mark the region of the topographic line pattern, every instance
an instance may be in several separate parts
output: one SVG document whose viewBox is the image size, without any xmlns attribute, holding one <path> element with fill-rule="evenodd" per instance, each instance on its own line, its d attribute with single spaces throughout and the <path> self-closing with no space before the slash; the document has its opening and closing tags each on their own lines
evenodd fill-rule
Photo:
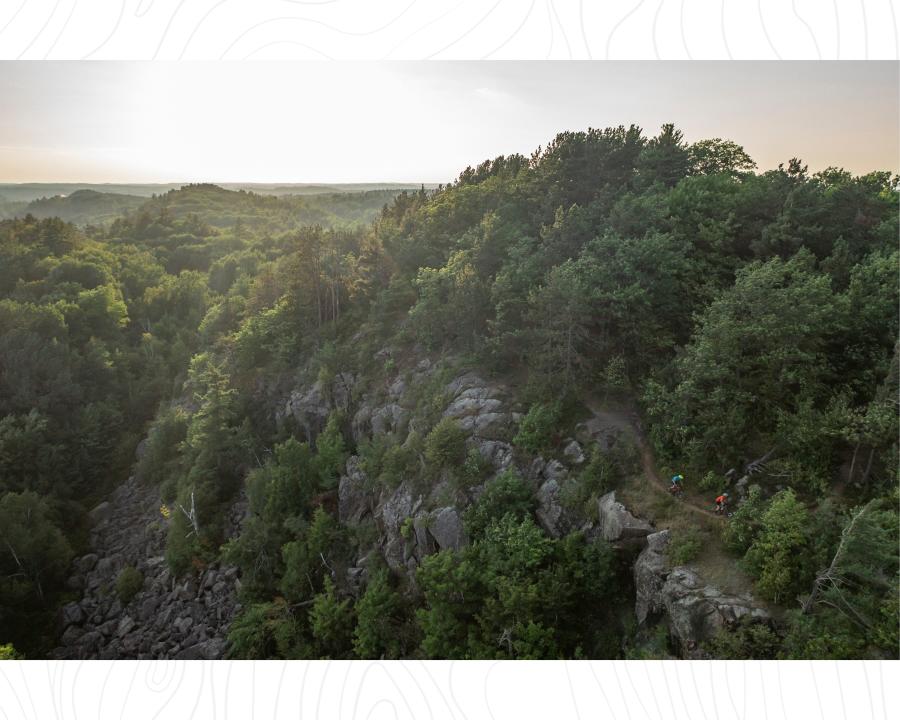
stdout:
<svg viewBox="0 0 900 720">
<path fill-rule="evenodd" d="M 323 57 L 348 60 L 408 59 L 591 59 L 597 54 L 607 59 L 898 59 L 898 32 L 895 0 L 791 0 L 791 4 L 770 0 L 658 0 L 652 4 L 641 0 L 494 0 L 488 3 L 477 0 L 334 0 L 109 0 L 89 3 L 76 0 L 27 0 L 5 3 L 0 10 L 0 59 L 70 59 L 164 60 L 189 59 L 319 59 Z"/>
</svg>

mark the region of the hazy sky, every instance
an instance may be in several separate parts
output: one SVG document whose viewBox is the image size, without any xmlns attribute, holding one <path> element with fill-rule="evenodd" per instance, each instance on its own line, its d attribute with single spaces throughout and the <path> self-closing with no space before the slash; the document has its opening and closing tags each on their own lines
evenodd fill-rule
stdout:
<svg viewBox="0 0 900 720">
<path fill-rule="evenodd" d="M 42 63 L 0 62 L 0 182 L 86 182 L 227 181 L 260 182 L 449 181 L 464 167 L 501 154 L 529 153 L 561 131 L 637 123 L 652 135 L 663 122 L 676 122 L 690 142 L 706 137 L 727 137 L 743 145 L 763 170 L 798 155 L 815 171 L 834 164 L 858 173 L 900 167 L 898 63 L 695 63 L 436 62 L 406 63 Z"/>
</svg>

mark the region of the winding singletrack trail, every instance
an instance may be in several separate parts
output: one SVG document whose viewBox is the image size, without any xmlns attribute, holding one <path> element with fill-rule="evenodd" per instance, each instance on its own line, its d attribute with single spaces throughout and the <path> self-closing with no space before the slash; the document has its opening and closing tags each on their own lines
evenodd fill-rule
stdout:
<svg viewBox="0 0 900 720">
<path fill-rule="evenodd" d="M 658 473 L 652 451 L 647 441 L 637 412 L 631 407 L 624 409 L 612 409 L 595 396 L 588 396 L 584 402 L 592 416 L 585 424 L 591 435 L 596 436 L 609 429 L 621 430 L 632 435 L 640 451 L 643 474 L 648 486 L 666 496 L 671 497 L 669 490 L 669 482 L 663 479 Z M 704 502 L 703 498 L 686 494 L 681 499 L 675 501 L 689 511 L 723 523 L 725 519 L 713 511 L 698 504 Z"/>
</svg>

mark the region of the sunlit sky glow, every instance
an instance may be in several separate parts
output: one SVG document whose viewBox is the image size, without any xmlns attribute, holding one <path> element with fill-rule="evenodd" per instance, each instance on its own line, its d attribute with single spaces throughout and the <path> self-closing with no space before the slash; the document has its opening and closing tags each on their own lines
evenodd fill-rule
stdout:
<svg viewBox="0 0 900 720">
<path fill-rule="evenodd" d="M 500 154 L 529 153 L 561 131 L 635 123 L 653 135 L 663 122 L 676 122 L 690 142 L 708 137 L 727 137 L 743 145 L 763 170 L 798 155 L 815 171 L 834 164 L 858 173 L 879 169 L 897 171 L 900 165 L 898 63 L 531 63 L 336 63 L 42 63 L 0 62 L 0 182 L 379 182 L 444 182 L 455 178 L 463 167 Z"/>
</svg>

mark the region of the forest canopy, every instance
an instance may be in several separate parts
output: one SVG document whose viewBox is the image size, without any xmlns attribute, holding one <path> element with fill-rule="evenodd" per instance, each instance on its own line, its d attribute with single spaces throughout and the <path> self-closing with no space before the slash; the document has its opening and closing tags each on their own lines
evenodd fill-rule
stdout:
<svg viewBox="0 0 900 720">
<path fill-rule="evenodd" d="M 333 388 L 343 372 L 380 382 L 388 364 L 377 352 L 389 346 L 458 360 L 508 380 L 528 410 L 510 441 L 519 452 L 552 457 L 583 398 L 599 392 L 636 402 L 658 462 L 696 479 L 758 464 L 766 468 L 720 540 L 755 583 L 755 592 L 789 612 L 763 652 L 747 632 L 723 638 L 714 651 L 729 657 L 764 652 L 781 657 L 897 657 L 898 348 L 898 178 L 885 171 L 856 176 L 836 167 L 813 173 L 797 158 L 763 172 L 736 142 L 717 138 L 688 143 L 674 125 L 665 125 L 653 137 L 634 126 L 561 133 L 530 156 L 502 156 L 465 169 L 453 183 L 432 190 L 380 191 L 322 199 L 268 197 L 206 185 L 188 186 L 135 206 L 112 197 L 103 206 L 115 219 L 78 225 L 32 215 L 0 221 L 0 642 L 34 655 L 54 644 L 53 610 L 73 596 L 66 583 L 72 558 L 87 551 L 89 511 L 132 472 L 156 487 L 167 506 L 199 507 L 203 523 L 173 512 L 165 560 L 180 578 L 200 562 L 223 559 L 241 568 L 243 613 L 231 625 L 232 657 L 616 657 L 625 655 L 634 635 L 616 614 L 615 598 L 631 590 L 610 550 L 577 534 L 550 538 L 535 520 L 533 492 L 512 473 L 489 480 L 465 516 L 471 543 L 426 557 L 412 585 L 385 567 L 372 567 L 363 590 L 355 596 L 331 575 L 367 542 L 361 533 L 342 524 L 330 500 L 352 454 L 384 488 L 408 478 L 428 484 L 453 467 L 458 485 L 485 483 L 455 424 L 445 424 L 422 397 L 420 424 L 406 437 L 354 442 L 347 418 L 335 413 L 315 442 L 297 428 L 277 427 L 262 388 L 303 377 Z M 589 497 L 619 470 L 597 458 L 579 475 Z M 225 536 L 227 510 L 245 490 L 251 511 L 237 538 Z M 136 469 L 134 449 L 146 437 Z"/>
</svg>

